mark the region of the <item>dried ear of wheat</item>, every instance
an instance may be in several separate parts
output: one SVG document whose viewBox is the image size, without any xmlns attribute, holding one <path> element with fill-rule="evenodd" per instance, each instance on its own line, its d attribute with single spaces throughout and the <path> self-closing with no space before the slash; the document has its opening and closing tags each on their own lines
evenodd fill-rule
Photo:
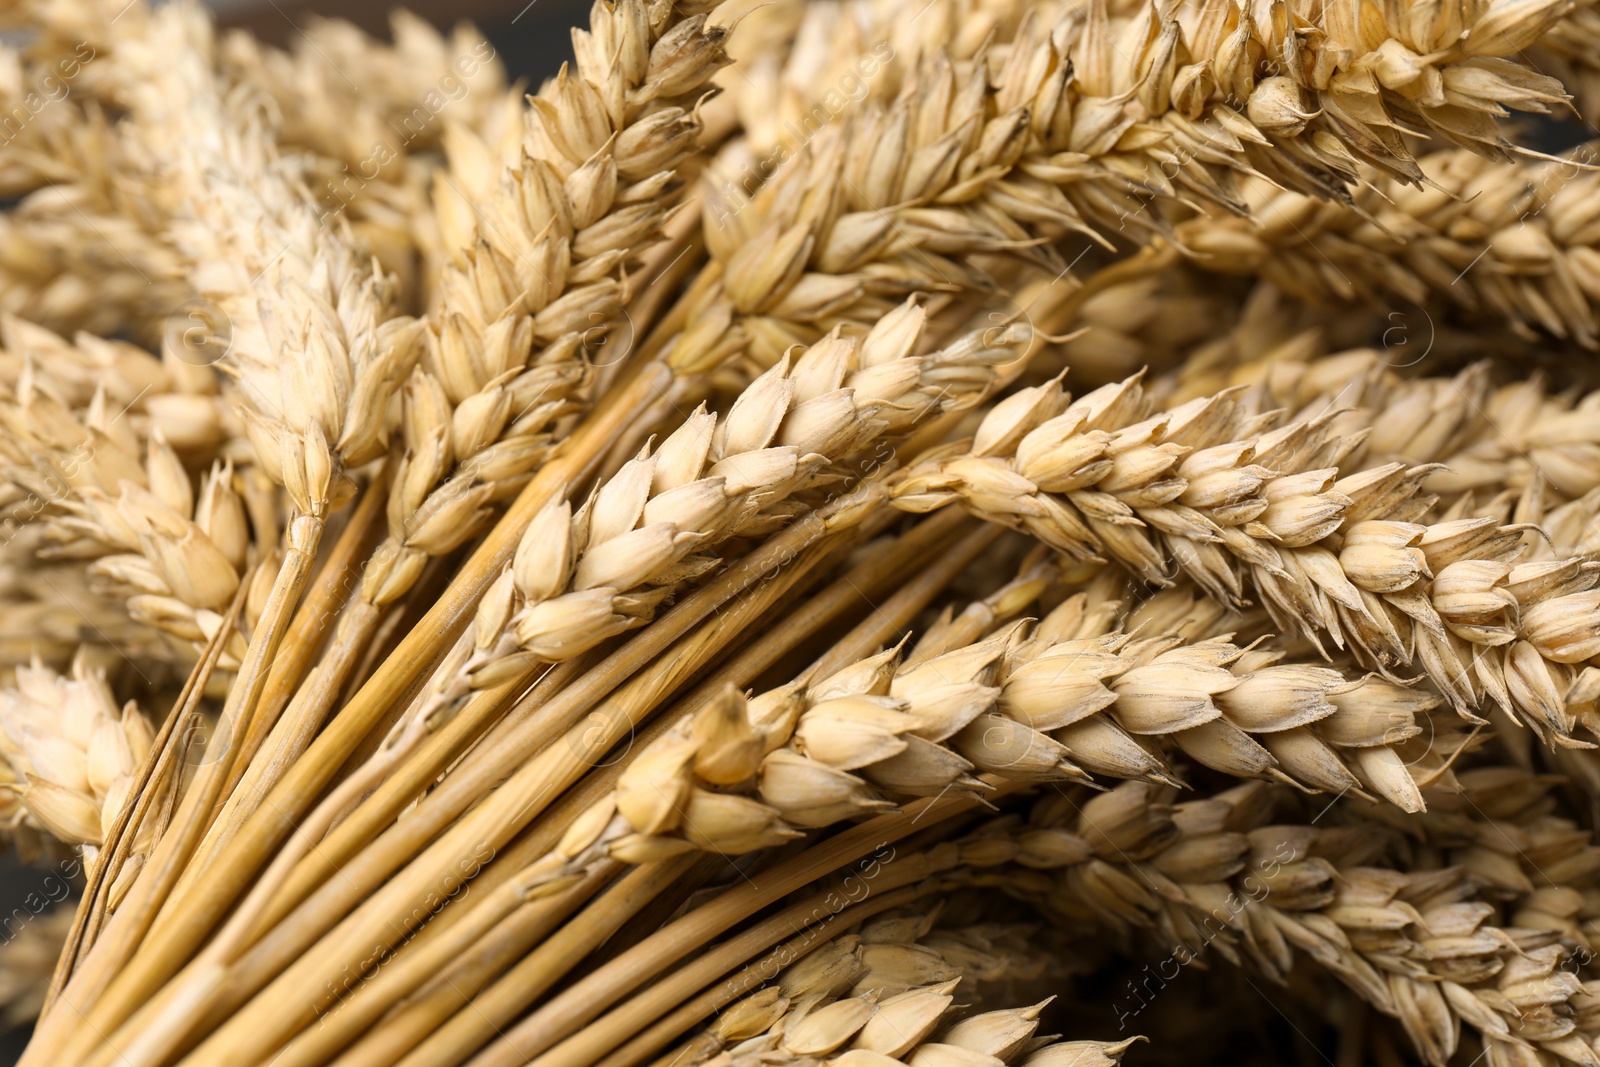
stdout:
<svg viewBox="0 0 1600 1067">
<path fill-rule="evenodd" d="M 1503 320 L 1528 337 L 1548 334 L 1592 348 L 1597 343 L 1594 304 L 1600 290 L 1593 225 L 1594 177 L 1591 146 L 1570 152 L 1571 162 L 1497 162 L 1466 152 L 1436 152 L 1418 161 L 1431 184 L 1417 189 L 1382 181 L 1351 205 L 1321 203 L 1256 183 L 1247 190 L 1250 219 L 1197 218 L 1178 224 L 1178 240 L 1210 269 L 1268 274 L 1287 289 L 1309 299 L 1454 303 L 1481 321 Z"/>
<path fill-rule="evenodd" d="M 1600 853 L 1587 830 L 1600 808 L 1600 437 L 1595 374 L 1533 338 L 1595 343 L 1594 180 L 1579 160 L 1540 159 L 1510 116 L 1597 107 L 1588 0 L 1285 4 L 855 0 L 595 1 L 567 64 L 526 97 L 482 35 L 395 17 L 392 44 L 317 21 L 284 51 L 215 28 L 194 5 L 25 0 L 0 15 L 0 140 L 0 428 L 0 809 L 21 851 L 76 855 L 86 882 L 73 922 L 38 916 L 31 944 L 0 954 L 0 996 L 19 1017 L 44 1004 L 27 1067 L 394 1067 L 1115 1067 L 1140 1013 L 1094 977 L 1097 961 L 1140 959 L 1143 932 L 1178 965 L 1217 956 L 1304 999 L 1336 986 L 1405 1033 L 1416 1061 L 1600 1065 Z M 1395 298 L 1440 320 L 1418 360 L 1397 358 L 1389 333 Z M 1397 1058 L 1375 1031 L 1353 1026 L 1340 1062 Z M 1097 998 L 1122 1034 L 1080 1027 L 1062 1003 Z M 24 981 L 48 941 L 61 947 L 51 982 Z"/>
<path fill-rule="evenodd" d="M 1592 1038 L 1572 1017 L 1589 995 L 1584 983 L 1562 964 L 1574 946 L 1563 937 L 1576 931 L 1570 922 L 1547 912 L 1561 894 L 1537 890 L 1521 876 L 1528 898 L 1516 912 L 1516 928 L 1502 931 L 1486 925 L 1496 908 L 1479 898 L 1474 867 L 1398 870 L 1371 866 L 1383 850 L 1383 833 L 1266 825 L 1270 810 L 1257 788 L 1245 785 L 1211 799 L 1164 806 L 1152 787 L 1131 784 L 1078 806 L 1064 797 L 1042 801 L 1029 818 L 969 839 L 979 867 L 1012 861 L 1025 870 L 992 883 L 1040 903 L 1070 923 L 1108 923 L 1116 927 L 1157 925 L 1178 937 L 1181 965 L 1206 948 L 1283 979 L 1298 952 L 1330 971 L 1382 1011 L 1401 1020 L 1424 1061 L 1443 1065 L 1455 1052 L 1463 1028 L 1471 1028 L 1498 1058 L 1526 1042 L 1556 1057 L 1585 1059 Z M 1579 865 L 1562 867 L 1552 856 L 1551 871 L 1589 875 L 1599 856 L 1582 830 L 1571 836 L 1554 832 Z M 1488 819 L 1475 810 L 1467 821 Z M 1447 942 L 1461 951 L 1441 952 Z"/>
<path fill-rule="evenodd" d="M 62 676 L 37 663 L 17 671 L 16 688 L 0 692 L 0 727 L 12 789 L 18 790 L 23 813 L 65 843 L 86 845 L 85 857 L 92 865 L 104 834 L 129 801 L 135 772 L 150 752 L 154 734 L 148 720 L 131 701 L 118 710 L 103 672 L 93 670 L 81 657 L 74 663 L 71 676 Z"/>
<path fill-rule="evenodd" d="M 1154 582 L 1165 583 L 1172 565 L 1223 601 L 1239 602 L 1248 578 L 1279 625 L 1319 643 L 1321 634 L 1380 670 L 1416 661 L 1459 710 L 1469 712 L 1486 695 L 1552 741 L 1568 739 L 1575 724 L 1563 706 L 1564 667 L 1592 656 L 1594 568 L 1581 558 L 1518 565 L 1522 532 L 1486 518 L 1423 523 L 1433 502 L 1422 489 L 1433 468 L 1397 462 L 1364 469 L 1346 467 L 1370 414 L 1314 407 L 1304 417 L 1254 416 L 1230 390 L 1147 417 L 1137 380 L 1127 380 L 1073 401 L 1053 383 L 1017 392 L 986 416 L 969 448 L 956 447 L 909 474 L 895 490 L 899 506 L 921 511 L 959 500 L 975 512 L 1018 527 L 1081 559 L 1103 552 Z"/>
</svg>

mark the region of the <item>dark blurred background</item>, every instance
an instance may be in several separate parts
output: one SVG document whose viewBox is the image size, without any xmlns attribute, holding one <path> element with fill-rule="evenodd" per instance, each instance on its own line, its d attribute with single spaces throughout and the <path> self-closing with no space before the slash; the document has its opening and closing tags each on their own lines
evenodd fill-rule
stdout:
<svg viewBox="0 0 1600 1067">
<path fill-rule="evenodd" d="M 569 28 L 587 22 L 588 3 L 583 0 L 434 0 L 398 4 L 390 0 L 212 0 L 221 25 L 247 29 L 263 40 L 283 47 L 291 44 L 308 18 L 340 17 L 383 39 L 389 39 L 389 11 L 401 5 L 446 31 L 460 21 L 471 21 L 492 41 L 511 79 L 526 78 L 531 88 L 536 90 L 543 78 L 554 74 L 571 53 Z"/>
</svg>

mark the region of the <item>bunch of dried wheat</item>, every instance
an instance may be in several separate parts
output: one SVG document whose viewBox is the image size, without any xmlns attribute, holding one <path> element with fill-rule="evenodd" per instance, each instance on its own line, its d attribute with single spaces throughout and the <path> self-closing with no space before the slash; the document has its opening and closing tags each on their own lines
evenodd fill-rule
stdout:
<svg viewBox="0 0 1600 1067">
<path fill-rule="evenodd" d="M 1298 1018 L 1369 1019 L 1340 1038 L 1341 1061 L 1600 1066 L 1600 378 L 1586 362 L 1600 335 L 1600 186 L 1572 119 L 1597 110 L 1594 6 L 1557 0 L 1160 5 L 1141 0 L 596 1 L 568 64 L 526 96 L 488 40 L 396 14 L 390 43 L 320 20 L 288 52 L 216 27 L 193 2 L 23 0 L 4 13 L 0 337 L 0 812 L 18 855 L 77 901 L 35 892 L 3 924 L 0 977 L 7 1022 L 36 1021 L 27 1066 L 1070 1067 L 1193 1059 L 1180 1012 L 1144 1011 L 1173 983 L 1220 1011 L 1284 999 Z M 1289 1054 L 1265 1029 L 1234 1056 Z"/>
</svg>

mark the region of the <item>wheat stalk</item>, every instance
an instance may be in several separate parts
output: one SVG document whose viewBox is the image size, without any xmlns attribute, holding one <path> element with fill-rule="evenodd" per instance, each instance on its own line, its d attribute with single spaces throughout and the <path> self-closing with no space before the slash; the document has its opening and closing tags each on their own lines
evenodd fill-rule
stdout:
<svg viewBox="0 0 1600 1067">
<path fill-rule="evenodd" d="M 338 1015 L 294 1043 L 284 1055 L 292 1057 L 348 1038 L 346 1027 L 366 1025 L 372 1012 L 425 976 L 429 982 L 386 1013 L 382 1025 L 374 1028 L 357 1046 L 362 1055 L 397 1056 L 414 1045 L 439 1021 L 433 1013 L 455 1011 L 464 997 L 481 989 L 493 976 L 549 933 L 532 912 L 495 930 L 492 964 L 486 964 L 473 952 L 470 965 L 451 968 L 444 982 L 420 968 L 411 979 L 393 973 L 356 991 Z M 883 570 L 892 558 L 910 566 L 949 529 L 948 525 L 924 527 L 887 547 L 904 547 L 905 555 L 881 550 L 839 578 L 789 620 L 789 624 L 740 655 L 681 702 L 693 706 L 729 682 L 747 679 L 863 595 L 873 596 L 892 575 Z M 609 789 L 621 764 L 613 764 L 588 774 L 579 788 L 558 803 L 532 834 L 523 837 L 514 854 L 501 855 L 474 882 L 489 891 L 510 881 L 531 885 L 522 876 L 522 865 L 541 859 L 600 790 Z M 470 938 L 485 913 L 474 907 L 460 922 L 451 923 L 449 913 L 425 927 L 419 939 L 428 940 L 441 924 L 453 930 L 466 925 Z M 507 974 L 495 986 L 507 990 L 514 1005 L 524 1004 L 533 993 L 527 983 Z M 667 715 L 642 732 L 638 745 L 643 746 L 673 720 Z M 950 567 L 940 560 L 945 579 L 972 557 L 970 549 L 956 553 Z M 471 1024 L 482 1019 L 491 1007 L 480 999 L 479 1007 L 459 1021 Z M 580 741 L 568 740 L 596 752 L 611 742 L 585 737 Z M 318 850 L 342 855 L 343 843 L 330 838 Z M 885 603 L 873 616 L 876 620 L 892 609 L 890 617 L 900 617 L 900 608 Z M 914 612 L 932 591 L 905 608 Z M 602 864 L 595 872 L 602 875 L 614 868 Z M 479 746 L 492 751 L 492 739 Z M 445 1039 L 430 1039 L 433 1046 Z"/>
</svg>

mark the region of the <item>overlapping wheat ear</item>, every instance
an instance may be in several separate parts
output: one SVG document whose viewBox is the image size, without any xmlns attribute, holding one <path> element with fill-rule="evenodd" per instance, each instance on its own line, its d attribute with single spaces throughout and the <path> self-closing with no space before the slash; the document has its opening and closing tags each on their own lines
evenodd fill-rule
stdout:
<svg viewBox="0 0 1600 1067">
<path fill-rule="evenodd" d="M 320 171 L 312 191 L 329 193 L 333 206 L 343 201 L 360 204 L 354 193 L 367 194 L 367 185 L 348 184 L 349 174 L 364 182 L 397 183 L 404 157 L 439 148 L 447 128 L 459 126 L 482 135 L 496 136 L 508 115 L 506 72 L 492 45 L 476 29 L 461 23 L 447 37 L 416 15 L 398 9 L 389 18 L 393 44 L 376 40 L 343 20 L 315 18 L 281 52 L 244 33 L 229 34 L 222 42 L 220 58 L 228 77 L 269 93 L 280 113 L 277 137 L 281 145 L 307 148 L 343 166 Z"/>
<path fill-rule="evenodd" d="M 1016 1041 L 1033 1046 L 1039 1006 L 989 1011 L 982 1020 L 952 1028 L 946 1015 L 958 1001 L 965 1008 L 989 1000 L 982 987 L 989 982 L 1026 979 L 1061 968 L 1058 961 L 1030 941 L 1031 925 L 1012 923 L 985 924 L 980 928 L 942 926 L 935 931 L 938 909 L 922 912 L 913 907 L 893 909 L 813 949 L 782 970 L 768 984 L 723 1007 L 715 1020 L 663 1058 L 692 1065 L 779 1048 L 804 1055 L 827 1055 L 859 1049 L 887 1056 L 904 1056 L 943 1029 L 951 1039 L 936 1042 L 990 1054 Z M 681 1024 L 691 1010 L 704 1014 L 711 1006 L 691 1002 L 658 1028 Z M 638 1058 L 648 1035 L 640 1035 L 623 1054 Z"/>
<path fill-rule="evenodd" d="M 471 159 L 484 172 L 467 183 L 488 193 L 480 206 L 442 175 L 435 192 L 449 262 L 443 266 L 438 305 L 428 316 L 428 356 L 407 383 L 403 401 L 406 451 L 389 505 L 390 544 L 382 547 L 364 579 L 368 600 L 385 605 L 411 586 L 426 559 L 452 550 L 480 531 L 492 503 L 514 496 L 549 452 L 553 423 L 573 410 L 585 375 L 583 344 L 586 335 L 618 314 L 626 294 L 625 276 L 640 251 L 658 240 L 672 206 L 675 169 L 692 152 L 699 124 L 689 107 L 724 60 L 721 43 L 726 31 L 707 24 L 705 15 L 686 16 L 631 0 L 620 5 L 596 4 L 589 32 L 578 32 L 579 64 L 547 86 L 525 114 L 524 148 L 517 166 L 502 174 L 495 159 Z"/>
<path fill-rule="evenodd" d="M 1461 865 L 1380 867 L 1387 835 L 1371 826 L 1270 825 L 1271 807 L 1257 786 L 1243 785 L 1204 799 L 1167 804 L 1158 787 L 1132 783 L 1080 804 L 1061 796 L 1038 801 L 1025 821 L 1013 816 L 967 841 L 967 863 L 1005 865 L 984 881 L 1031 901 L 1071 926 L 1156 927 L 1185 963 L 1209 948 L 1282 982 L 1298 957 L 1327 970 L 1383 1012 L 1400 1020 L 1424 1061 L 1438 1065 L 1454 1056 L 1464 1028 L 1476 1032 L 1492 1062 L 1520 1062 L 1519 1055 L 1587 1063 L 1593 1038 L 1584 1007 L 1594 991 L 1567 964 L 1573 953 L 1587 949 L 1589 933 L 1573 924 L 1574 898 L 1589 885 L 1599 856 L 1586 833 L 1558 820 L 1532 820 L 1520 834 L 1527 852 L 1490 862 L 1470 847 L 1456 854 L 1447 831 L 1439 834 L 1447 856 Z M 1497 926 L 1492 893 L 1508 865 L 1522 894 Z M 1464 842 L 1480 839 L 1495 848 L 1497 823 L 1474 811 Z M 1540 879 L 1537 889 L 1521 871 L 1525 866 Z M 1140 1000 L 1129 997 L 1124 1009 L 1136 1014 Z"/>
<path fill-rule="evenodd" d="M 1600 65 L 1596 61 L 1600 39 L 1600 13 L 1592 3 L 1575 3 L 1569 12 L 1550 28 L 1529 51 L 1529 60 L 1538 70 L 1558 78 L 1573 98 L 1573 106 L 1582 120 L 1592 125 L 1600 112 Z"/>
<path fill-rule="evenodd" d="M 1396 458 L 1413 464 L 1442 463 L 1444 468 L 1429 475 L 1425 488 L 1439 496 L 1434 514 L 1457 518 L 1464 507 L 1474 514 L 1485 514 L 1483 498 L 1508 495 L 1519 500 L 1521 509 L 1535 506 L 1548 512 L 1584 499 L 1600 485 L 1600 438 L 1592 415 L 1600 396 L 1571 390 L 1552 391 L 1545 376 L 1537 373 L 1516 381 L 1499 382 L 1492 361 L 1478 361 L 1452 376 L 1400 377 L 1392 353 L 1370 347 L 1323 355 L 1315 333 L 1303 333 L 1253 359 L 1233 364 L 1216 361 L 1183 375 L 1168 404 L 1236 383 L 1261 389 L 1263 405 L 1306 409 L 1335 399 L 1366 409 L 1384 411 L 1358 447 L 1354 462 L 1370 464 Z M 1584 548 L 1550 529 L 1551 547 Z"/>
<path fill-rule="evenodd" d="M 830 325 L 870 314 L 882 297 L 912 287 L 955 291 L 982 282 L 971 256 L 996 251 L 1023 253 L 1058 270 L 1066 263 L 1036 246 L 1042 235 L 1085 234 L 1092 240 L 1172 235 L 1167 212 L 1180 203 L 1248 217 L 1251 206 L 1236 187 L 1240 175 L 1257 175 L 1273 185 L 1343 202 L 1364 164 L 1406 183 L 1424 180 L 1382 115 L 1386 105 L 1449 128 L 1437 132 L 1490 153 L 1502 151 L 1487 112 L 1473 112 L 1473 90 L 1507 101 L 1489 85 L 1523 85 L 1522 105 L 1538 110 L 1560 98 L 1558 84 L 1508 63 L 1439 51 L 1400 74 L 1384 65 L 1409 52 L 1395 37 L 1366 57 L 1361 46 L 1313 60 L 1248 19 L 1232 36 L 1226 5 L 1212 5 L 1195 24 L 1157 24 L 1150 8 L 1109 16 L 1100 8 L 1027 14 L 1009 38 L 971 59 L 908 51 L 908 73 L 878 80 L 884 103 L 869 97 L 833 120 L 831 108 L 743 145 L 708 175 L 705 238 L 720 272 L 685 297 L 702 328 L 680 340 L 748 350 L 767 364 L 789 344 L 811 340 Z M 1468 36 L 1496 54 L 1510 39 L 1486 22 Z M 1256 83 L 1261 55 L 1273 70 L 1310 71 L 1303 86 L 1283 74 Z M 1450 104 L 1445 107 L 1440 73 L 1433 62 L 1452 70 Z M 1328 40 L 1339 39 L 1341 15 L 1329 11 Z M 1446 22 L 1405 33 L 1452 34 Z"/>
<path fill-rule="evenodd" d="M 1284 631 L 1347 648 L 1379 671 L 1416 663 L 1464 715 L 1489 698 L 1520 717 L 1550 743 L 1569 740 L 1574 724 L 1562 706 L 1566 664 L 1581 663 L 1594 653 L 1594 567 L 1581 557 L 1520 564 L 1522 530 L 1483 517 L 1422 524 L 1433 501 L 1421 488 L 1433 468 L 1400 462 L 1350 471 L 1341 467 L 1373 413 L 1329 407 L 1300 418 L 1248 414 L 1232 391 L 1190 401 L 1167 412 L 1149 413 L 1133 378 L 1073 400 L 1054 383 L 1018 391 L 986 415 L 973 441 L 920 464 L 895 487 L 898 506 L 922 511 L 952 503 L 1026 531 L 1075 557 L 1092 558 L 1102 551 L 1158 585 L 1184 573 L 1224 602 L 1241 602 L 1248 584 Z"/>
<path fill-rule="evenodd" d="M 693 847 L 735 855 L 892 805 L 894 799 L 988 789 L 975 773 L 1012 781 L 1068 781 L 1094 774 L 1170 782 L 1174 773 L 1160 751 L 1163 742 L 1223 774 L 1292 781 L 1306 789 L 1380 796 L 1408 811 L 1423 810 L 1421 786 L 1444 774 L 1459 744 L 1429 726 L 1426 743 L 1407 744 L 1425 732 L 1417 717 L 1440 702 L 1435 694 L 1318 665 L 1280 662 L 1282 651 L 1243 649 L 1223 637 L 1188 636 L 1220 628 L 1216 612 L 1188 597 L 1160 594 L 1131 618 L 1100 589 L 1071 596 L 1033 627 L 1014 623 L 972 644 L 961 644 L 952 628 L 931 633 L 909 653 L 893 648 L 811 681 L 806 678 L 749 700 L 726 691 L 638 756 L 586 818 L 598 831 L 592 840 L 571 839 L 549 858 L 553 878 L 606 854 L 632 862 L 661 860 Z M 1042 580 L 1026 574 L 995 593 L 991 601 L 1015 615 Z M 980 601 L 975 617 L 992 616 L 996 609 Z"/>
<path fill-rule="evenodd" d="M 1209 269 L 1269 274 L 1281 287 L 1309 299 L 1455 305 L 1476 319 L 1506 322 L 1529 338 L 1547 334 L 1593 348 L 1597 342 L 1595 303 L 1600 287 L 1593 204 L 1597 185 L 1589 147 L 1570 152 L 1571 161 L 1500 162 L 1465 152 L 1436 152 L 1418 160 L 1431 184 L 1411 189 L 1383 179 L 1348 205 L 1322 203 L 1255 183 L 1248 191 L 1250 219 L 1196 218 L 1177 225 L 1178 241 Z"/>
<path fill-rule="evenodd" d="M 1039 969 L 1045 961 L 1030 959 L 1025 934 L 1014 939 L 1003 957 L 972 948 L 993 943 L 995 930 L 929 929 L 931 915 L 889 915 L 866 921 L 857 932 L 840 936 L 809 950 L 804 957 L 783 970 L 772 983 L 725 1007 L 714 1023 L 666 1058 L 672 1063 L 724 1065 L 821 1059 L 882 1067 L 893 1061 L 931 1065 L 1004 1062 L 1110 1065 L 1140 1037 L 1114 1042 L 1071 1041 L 1037 1033 L 1046 1002 L 1019 1008 L 1000 1008 L 960 1017 L 957 1012 L 973 1003 L 979 976 L 1016 975 Z M 642 1062 L 652 1036 L 647 1032 L 615 1058 L 618 1064 Z M 704 1012 L 707 1006 L 693 1001 L 659 1028 L 679 1024 L 693 1011 Z M 951 959 L 940 952 L 940 946 L 952 947 Z"/>
<path fill-rule="evenodd" d="M 864 79 L 867 95 L 881 99 L 895 95 L 897 62 L 941 48 L 964 60 L 986 45 L 1005 47 L 1031 10 L 1052 21 L 1066 16 L 1084 22 L 1089 16 L 1089 3 L 1020 4 L 1013 0 L 939 0 L 917 9 L 911 19 L 894 0 L 848 3 L 787 0 L 772 5 L 743 4 L 738 11 L 745 21 L 736 58 L 748 82 L 724 79 L 726 86 L 744 85 L 754 90 L 732 100 L 753 143 L 763 152 L 779 144 L 787 124 L 802 122 L 846 76 L 861 73 L 858 61 L 883 44 L 893 53 L 885 58 L 892 77 L 882 82 L 879 67 L 870 67 Z M 1554 76 L 1581 100 L 1588 100 L 1592 5 L 1559 4 L 1547 29 L 1527 32 L 1537 40 L 1518 57 L 1534 73 Z M 1440 40 L 1481 14 L 1481 9 L 1430 15 L 1430 26 L 1407 24 L 1401 11 L 1387 12 L 1357 34 L 1328 43 L 1331 51 L 1359 39 L 1368 49 L 1381 49 L 1385 62 L 1405 56 L 1397 46 L 1427 54 L 1426 35 L 1437 28 Z M 1379 84 L 1403 97 L 1427 96 L 1433 85 L 1413 86 L 1398 69 L 1388 71 Z M 1140 2 L 1107 3 L 1106 15 L 1118 24 L 1147 17 Z M 1372 72 L 1379 64 L 1357 47 L 1341 68 Z M 1349 78 L 1337 86 L 1343 92 L 1371 91 L 1371 83 Z M 1268 66 L 1266 74 L 1297 76 L 1292 63 Z M 1543 6 L 1527 10 L 1533 20 L 1549 16 Z M 840 93 L 854 97 L 862 91 L 847 81 Z M 1198 19 L 1191 12 L 1182 17 L 1186 33 Z M 1212 53 L 1193 52 L 1194 62 L 1208 62 Z M 1292 11 L 1283 17 L 1310 20 L 1303 11 Z M 1311 74 L 1304 84 L 1323 90 Z M 1471 80 L 1458 71 L 1453 80 Z M 1134 66 L 1131 54 L 1120 57 Z M 1430 63 L 1413 65 L 1411 73 Z"/>
<path fill-rule="evenodd" d="M 95 636 L 94 647 L 101 653 L 113 648 L 148 665 L 187 664 L 193 654 L 186 649 L 175 651 L 169 638 L 130 618 L 121 598 L 103 596 L 93 587 L 79 560 L 41 561 L 40 553 L 49 550 L 43 522 L 21 527 L 0 555 L 0 672 L 28 665 L 36 656 L 51 664 L 66 664 L 83 644 L 85 630 Z M 34 844 L 26 835 L 14 841 L 25 858 L 30 858 Z M 0 522 L 23 518 L 28 508 L 24 497 L 21 516 L 15 513 Z"/>
<path fill-rule="evenodd" d="M 100 389 L 81 412 L 70 407 L 29 369 L 19 383 L 17 395 L 0 398 L 0 418 L 10 435 L 5 473 L 13 484 L 50 503 L 55 514 L 43 516 L 57 542 L 54 554 L 93 561 L 88 574 L 126 596 L 131 618 L 199 646 L 216 634 L 244 576 L 253 549 L 275 551 L 277 525 L 272 495 L 246 477 L 236 481 L 232 461 L 218 457 L 196 485 L 183 458 L 154 421 L 146 427 L 147 439 L 135 423 L 144 413 L 131 414 Z M 246 646 L 236 633 L 229 637 L 225 669 L 237 669 Z M 245 618 L 251 627 L 258 620 L 266 589 L 257 589 Z M 155 409 L 189 407 L 178 393 L 172 405 L 155 404 Z M 251 518 L 268 525 L 253 532 Z M 203 400 L 196 410 L 209 414 Z"/>
<path fill-rule="evenodd" d="M 0 216 L 5 251 L 0 260 L 0 307 L 63 331 L 85 329 L 104 335 L 124 332 L 149 342 L 158 341 L 163 321 L 185 298 L 182 261 L 162 233 L 162 220 L 146 209 L 144 184 L 136 177 L 143 164 L 142 155 L 107 111 L 100 85 L 106 67 L 100 34 L 51 33 L 47 13 L 21 4 L 27 11 L 23 21 L 42 38 L 26 51 L 7 47 L 0 55 L 0 104 L 11 121 L 7 129 L 8 150 L 0 169 L 0 188 L 18 203 Z"/>
<path fill-rule="evenodd" d="M 922 356 L 910 354 L 920 330 L 921 311 L 909 303 L 862 342 L 834 339 L 817 346 L 792 369 L 782 365 L 750 389 L 748 402 L 714 435 L 708 418 L 696 420 L 671 448 L 673 477 L 694 475 L 713 453 L 723 457 L 709 476 L 685 482 L 682 490 L 660 493 L 657 499 L 693 510 L 682 531 L 673 523 L 651 522 L 652 512 L 623 503 L 615 505 L 630 513 L 624 526 L 643 523 L 634 533 L 604 525 L 607 535 L 641 543 L 667 532 L 669 551 L 644 557 L 649 566 L 630 581 L 675 580 L 677 576 L 653 573 L 690 551 L 682 535 L 693 532 L 690 542 L 736 531 L 759 532 L 759 523 L 782 523 L 781 498 L 814 483 L 824 463 L 816 448 L 845 460 L 882 436 L 892 440 L 944 410 L 957 410 L 977 400 L 996 381 L 995 365 L 1017 362 L 1013 349 L 990 350 L 979 335 L 951 348 Z M 395 760 L 410 756 L 419 744 L 427 743 L 416 756 L 431 778 L 450 762 L 452 752 L 429 739 L 457 702 L 447 691 L 443 703 L 430 698 L 395 731 L 394 743 L 379 752 L 359 780 L 376 783 Z M 540 656 L 570 656 L 554 646 L 534 645 L 532 651 L 472 664 L 475 671 L 497 664 L 502 675 L 491 688 L 481 689 L 458 715 L 468 732 L 445 731 L 458 746 L 471 738 L 534 669 Z M 861 492 L 836 501 L 821 513 L 789 526 L 767 558 L 788 559 L 831 529 L 847 530 L 871 513 L 866 504 L 883 497 L 881 477 Z M 631 499 L 638 488 L 649 492 L 655 476 L 640 477 L 658 462 L 640 460 L 619 474 L 598 496 L 589 518 L 588 542 L 601 547 L 599 556 L 572 556 L 554 576 L 562 588 L 570 581 L 588 585 L 564 569 L 598 565 L 601 557 L 613 555 L 597 536 L 596 515 L 605 501 Z M 477 811 L 493 836 L 503 837 L 536 815 L 538 808 L 516 799 L 528 783 L 536 797 L 546 794 L 547 777 L 526 766 L 509 788 L 499 791 L 496 802 Z M 549 598 L 549 591 L 530 598 L 524 616 L 537 622 L 539 613 L 598 603 L 650 606 L 648 588 L 635 593 L 600 585 Z M 324 747 L 334 751 L 362 735 L 331 736 L 326 731 L 274 792 L 292 809 L 303 811 L 313 797 L 292 788 L 299 773 L 327 774 L 331 769 L 317 757 Z M 282 805 L 277 800 L 264 806 L 235 838 L 233 853 L 245 848 L 261 856 L 264 846 L 283 841 Z M 480 768 L 486 777 L 460 783 L 469 792 L 454 791 L 409 821 L 402 838 L 414 835 L 422 826 L 460 813 L 466 796 L 479 796 L 501 773 Z M 527 723 L 512 743 L 493 752 L 509 771 L 522 754 L 530 754 L 566 724 L 548 717 Z M 149 965 L 173 967 L 183 959 L 173 954 L 177 944 L 195 944 L 205 931 L 191 912 L 182 926 L 152 940 Z M 484 631 L 491 650 L 510 605 L 502 597 L 515 592 L 515 568 L 501 583 L 503 594 L 486 601 L 485 617 L 495 624 Z M 238 892 L 254 869 L 220 859 L 208 866 L 213 876 L 225 874 Z M 216 880 L 194 880 L 191 871 L 180 888 L 183 900 L 203 896 L 218 901 Z M 387 845 L 372 854 L 373 871 L 391 871 L 412 854 Z M 218 952 L 236 953 L 258 908 L 235 921 L 234 933 L 218 944 Z M 432 879 L 428 863 L 417 863 L 407 878 L 389 882 L 394 893 L 409 894 L 408 881 Z M 627 614 L 607 608 L 591 641 L 626 624 Z M 216 1042 L 250 1032 L 250 1041 L 269 1039 L 269 1033 L 242 1028 L 213 1036 Z M 448 662 L 439 677 L 449 685 L 471 676 Z M 750 580 L 730 572 L 720 596 L 728 596 Z M 136 990 L 134 970 L 117 977 L 118 989 Z M 534 632 L 528 624 L 505 631 L 513 643 Z M 191 970 L 186 980 L 210 986 L 204 968 Z M 343 877 L 335 888 L 342 895 L 361 882 Z M 750 494 L 765 487 L 779 494 L 760 501 Z M 398 808 L 372 806 L 375 813 L 392 819 Z M 770 564 L 751 559 L 747 568 L 758 574 Z M 528 544 L 545 551 L 560 545 L 533 540 Z M 375 899 L 368 909 L 376 919 L 384 905 Z M 395 841 L 404 850 L 421 846 L 431 831 L 408 846 Z M 469 825 L 463 824 L 457 838 L 468 845 Z M 574 769 L 581 767 L 582 749 L 573 749 Z M 287 864 L 301 853 L 293 851 L 279 858 Z M 373 834 L 385 824 L 362 822 Z M 562 713 L 578 719 L 588 707 Z M 664 640 L 672 640 L 681 629 L 664 631 Z M 270 825 L 267 838 L 251 828 Z M 553 579 L 536 568 L 530 572 L 545 581 Z M 544 750 L 540 756 L 560 757 L 564 752 Z M 401 794 L 384 792 L 388 806 Z M 316 937 L 323 927 L 306 927 L 306 933 Z M 602 518 L 613 518 L 608 502 Z"/>
</svg>

